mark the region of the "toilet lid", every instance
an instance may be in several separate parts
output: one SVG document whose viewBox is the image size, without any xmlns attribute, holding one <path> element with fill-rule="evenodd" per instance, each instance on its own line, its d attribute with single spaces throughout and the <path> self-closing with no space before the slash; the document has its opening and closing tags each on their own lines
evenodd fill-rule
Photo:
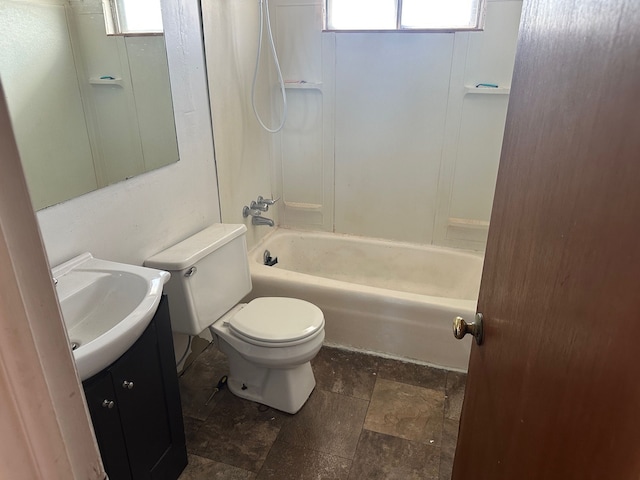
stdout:
<svg viewBox="0 0 640 480">
<path fill-rule="evenodd" d="M 229 327 L 235 332 L 246 337 L 264 342 L 283 343 L 302 339 L 312 335 L 324 326 L 324 317 L 322 311 L 316 306 L 308 302 L 299 299 L 275 297 L 263 297 L 255 299 L 250 302 L 229 320 Z"/>
</svg>

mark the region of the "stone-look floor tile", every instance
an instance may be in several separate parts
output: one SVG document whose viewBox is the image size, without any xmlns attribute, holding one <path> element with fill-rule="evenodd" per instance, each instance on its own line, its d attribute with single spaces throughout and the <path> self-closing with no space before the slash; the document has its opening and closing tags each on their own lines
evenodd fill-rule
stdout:
<svg viewBox="0 0 640 480">
<path fill-rule="evenodd" d="M 441 455 L 439 473 L 439 480 L 450 480 L 452 472 L 454 458 L 457 440 L 459 424 L 458 420 L 446 419 L 445 417 L 443 428 L 441 450 Z"/>
<path fill-rule="evenodd" d="M 452 476 L 453 464 L 453 459 L 448 457 L 441 456 L 440 463 L 438 480 L 451 480 Z"/>
<path fill-rule="evenodd" d="M 192 417 L 183 415 L 183 419 L 184 423 L 187 451 L 190 452 L 192 451 L 192 446 L 194 442 L 196 434 L 200 427 L 204 424 L 203 420 L 196 419 Z"/>
<path fill-rule="evenodd" d="M 205 420 L 215 405 L 218 399 L 218 394 L 216 394 L 207 406 L 206 402 L 220 378 L 224 375 L 228 374 L 229 370 L 228 362 L 225 355 L 214 346 L 211 343 L 208 348 L 191 364 L 179 378 L 179 383 L 182 402 L 183 414 L 201 420 Z"/>
<path fill-rule="evenodd" d="M 377 365 L 377 357 L 356 352 L 327 347 L 323 347 L 311 363 L 317 383 L 316 388 L 354 397 L 369 400 L 375 384 Z"/>
<path fill-rule="evenodd" d="M 438 480 L 439 448 L 432 446 L 374 432 L 363 430 L 361 436 L 348 480 Z"/>
<path fill-rule="evenodd" d="M 442 431 L 444 400 L 444 392 L 391 381 L 379 378 L 376 383 L 363 428 L 373 431 L 432 445 L 439 445 Z"/>
<path fill-rule="evenodd" d="M 251 480 L 256 478 L 256 474 L 248 471 L 211 460 L 193 455 L 189 455 L 188 460 L 188 464 L 178 480 L 212 480 L 216 479 L 225 480 Z"/>
<path fill-rule="evenodd" d="M 378 377 L 385 379 L 435 390 L 440 390 L 444 391 L 446 383 L 446 370 L 436 368 L 423 365 L 386 358 L 380 358 L 378 361 Z"/>
<path fill-rule="evenodd" d="M 203 405 L 219 378 L 229 372 L 226 357 L 210 344 L 180 376 L 180 382 L 188 450 L 190 454 L 189 465 L 180 480 L 239 479 L 270 478 L 283 479 L 344 479 L 350 470 L 349 478 L 353 480 L 425 479 L 450 480 L 466 375 L 334 348 L 323 348 L 312 364 L 318 385 L 307 404 L 294 416 L 268 409 L 234 396 L 226 389 L 216 395 L 209 405 Z M 418 441 L 398 438 L 405 435 Z M 377 431 L 362 430 L 363 426 Z"/>
<path fill-rule="evenodd" d="M 464 396 L 466 380 L 466 374 L 451 371 L 447 373 L 447 378 L 445 392 L 445 417 L 450 419 L 459 420 L 460 418 Z"/>
<path fill-rule="evenodd" d="M 311 449 L 349 459 L 353 458 L 366 413 L 368 404 L 366 400 L 359 399 L 316 389 L 312 394 L 307 402 L 299 412 L 291 417 L 280 433 L 280 439 L 292 445 Z"/>
<path fill-rule="evenodd" d="M 234 396 L 231 392 L 224 390 L 219 394 L 219 399 L 208 418 L 195 434 L 191 448 L 194 454 L 258 473 L 283 424 L 286 422 L 288 415 L 262 406 L 256 403 Z"/>
<path fill-rule="evenodd" d="M 272 447 L 262 468 L 257 476 L 258 480 L 337 480 L 347 480 L 351 465 L 351 460 L 327 454 L 301 447 L 291 445 L 278 439 Z"/>
</svg>

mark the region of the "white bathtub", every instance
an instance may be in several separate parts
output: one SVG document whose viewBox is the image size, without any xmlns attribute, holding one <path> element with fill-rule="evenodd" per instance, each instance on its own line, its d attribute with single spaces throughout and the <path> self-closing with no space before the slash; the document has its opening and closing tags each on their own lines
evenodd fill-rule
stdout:
<svg viewBox="0 0 640 480">
<path fill-rule="evenodd" d="M 325 314 L 326 343 L 375 352 L 424 362 L 432 365 L 466 371 L 471 339 L 457 340 L 452 335 L 452 319 L 458 315 L 472 320 L 475 312 L 483 259 L 481 254 L 459 250 L 320 232 L 304 232 L 278 228 L 249 252 L 253 289 L 248 299 L 263 296 L 286 296 L 304 299 L 318 305 Z M 263 254 L 266 248 L 279 260 L 276 266 L 263 266 Z"/>
</svg>

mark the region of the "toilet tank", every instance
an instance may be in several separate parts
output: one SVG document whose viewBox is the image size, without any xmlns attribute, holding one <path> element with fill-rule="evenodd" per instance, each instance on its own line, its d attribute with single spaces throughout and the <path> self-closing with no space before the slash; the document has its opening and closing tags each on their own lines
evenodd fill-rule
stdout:
<svg viewBox="0 0 640 480">
<path fill-rule="evenodd" d="M 171 278 L 165 286 L 165 293 L 168 294 L 172 327 L 174 332 L 192 335 L 197 335 L 206 329 L 233 307 L 251 290 L 251 281 L 245 239 L 246 226 L 241 224 L 215 224 L 146 260 L 143 265 L 171 272 Z"/>
</svg>

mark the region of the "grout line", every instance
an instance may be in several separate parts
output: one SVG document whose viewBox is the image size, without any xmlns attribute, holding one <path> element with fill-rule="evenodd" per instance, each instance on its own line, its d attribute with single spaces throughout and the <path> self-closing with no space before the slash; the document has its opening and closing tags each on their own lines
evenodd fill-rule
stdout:
<svg viewBox="0 0 640 480">
<path fill-rule="evenodd" d="M 358 450 L 359 449 L 363 434 L 365 429 L 364 428 L 364 422 L 362 427 L 360 433 L 354 454 L 352 461 L 351 459 L 351 465 L 346 479 L 350 478 L 357 456 Z"/>
</svg>

